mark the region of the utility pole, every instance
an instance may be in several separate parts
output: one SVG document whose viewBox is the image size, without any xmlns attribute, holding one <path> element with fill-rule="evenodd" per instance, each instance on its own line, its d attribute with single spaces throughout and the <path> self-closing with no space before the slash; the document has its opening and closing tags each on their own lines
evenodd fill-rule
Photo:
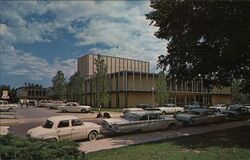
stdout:
<svg viewBox="0 0 250 160">
<path fill-rule="evenodd" d="M 154 87 L 152 87 L 152 106 L 154 109 Z"/>
</svg>

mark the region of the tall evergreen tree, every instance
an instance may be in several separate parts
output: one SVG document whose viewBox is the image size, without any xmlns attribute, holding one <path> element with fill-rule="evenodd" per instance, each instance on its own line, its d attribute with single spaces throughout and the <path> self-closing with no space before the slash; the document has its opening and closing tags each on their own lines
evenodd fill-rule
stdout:
<svg viewBox="0 0 250 160">
<path fill-rule="evenodd" d="M 66 98 L 66 81 L 64 75 L 64 73 L 63 72 L 59 70 L 56 74 L 52 79 L 53 87 L 54 96 L 52 98 L 56 99 L 63 100 Z"/>
<path fill-rule="evenodd" d="M 108 87 L 108 82 L 107 69 L 107 65 L 106 65 L 104 60 L 101 55 L 98 55 L 97 59 L 95 59 L 96 70 L 94 76 L 95 82 L 93 86 L 94 89 L 96 93 L 96 103 L 99 107 L 100 105 L 102 106 L 107 105 L 109 100 Z"/>
<path fill-rule="evenodd" d="M 75 72 L 75 74 L 71 76 L 67 85 L 67 100 L 70 101 L 75 101 L 81 103 L 83 103 L 84 86 L 84 81 L 83 79 L 78 72 Z"/>
<path fill-rule="evenodd" d="M 160 72 L 158 75 L 158 78 L 156 84 L 156 91 L 155 100 L 161 107 L 164 104 L 169 95 L 167 84 L 167 83 L 166 79 L 167 80 L 165 75 L 164 72 Z"/>
</svg>

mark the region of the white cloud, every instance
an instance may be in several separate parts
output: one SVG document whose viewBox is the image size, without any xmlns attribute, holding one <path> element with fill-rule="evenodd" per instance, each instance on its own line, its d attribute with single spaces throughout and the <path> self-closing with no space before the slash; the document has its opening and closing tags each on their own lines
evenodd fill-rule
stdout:
<svg viewBox="0 0 250 160">
<path fill-rule="evenodd" d="M 56 59 L 52 64 L 48 63 L 48 61 L 42 58 L 35 56 L 30 53 L 26 53 L 22 51 L 16 49 L 12 46 L 6 45 L 5 46 L 1 46 L 1 67 L 5 70 L 10 74 L 15 75 L 23 75 L 27 76 L 32 80 L 41 80 L 45 78 L 51 78 L 55 75 L 58 70 L 62 70 L 67 78 L 69 78 L 76 70 L 76 60 L 74 59 L 70 59 L 62 61 L 59 60 L 61 59 Z"/>
<path fill-rule="evenodd" d="M 155 65 L 159 55 L 167 53 L 165 48 L 166 42 L 155 38 L 153 34 L 157 28 L 148 25 L 151 22 L 145 19 L 145 14 L 150 12 L 149 1 L 97 1 L 52 1 L 48 2 L 44 1 L 15 1 L 9 2 L 5 1 L 0 3 L 0 35 L 2 43 L 0 47 L 5 47 L 6 52 L 0 57 L 5 59 L 5 69 L 11 74 L 17 74 L 28 75 L 32 79 L 40 79 L 43 77 L 49 77 L 54 74 L 57 70 L 61 69 L 65 71 L 66 75 L 72 75 L 76 67 L 76 60 L 72 58 L 61 62 L 55 57 L 54 62 L 50 65 L 46 59 L 35 56 L 31 53 L 26 53 L 17 48 L 12 47 L 15 43 L 23 44 L 27 43 L 32 44 L 35 42 L 48 42 L 57 38 L 57 34 L 58 29 L 65 29 L 75 37 L 76 41 L 75 46 L 80 46 L 100 44 L 108 47 L 91 48 L 89 52 L 97 52 L 101 54 L 113 55 L 128 58 L 132 58 L 150 61 L 151 65 Z M 43 16 L 51 12 L 54 16 L 53 20 L 41 21 L 33 17 L 32 21 L 28 20 L 30 16 Z M 76 29 L 72 24 L 77 21 L 81 21 L 86 24 Z"/>
</svg>

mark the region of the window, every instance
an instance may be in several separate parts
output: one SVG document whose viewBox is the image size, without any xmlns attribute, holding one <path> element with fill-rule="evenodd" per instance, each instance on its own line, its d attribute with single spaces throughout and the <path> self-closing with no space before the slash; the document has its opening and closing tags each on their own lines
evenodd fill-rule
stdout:
<svg viewBox="0 0 250 160">
<path fill-rule="evenodd" d="M 149 116 L 149 120 L 152 120 L 159 119 L 159 116 L 156 114 L 150 114 Z"/>
<path fill-rule="evenodd" d="M 142 116 L 139 120 L 141 121 L 146 120 L 148 120 L 148 115 L 146 115 Z"/>
<path fill-rule="evenodd" d="M 76 119 L 77 120 L 72 120 L 71 123 L 72 126 L 81 126 L 82 124 L 82 122 L 81 121 Z"/>
<path fill-rule="evenodd" d="M 48 120 L 41 126 L 44 128 L 48 128 L 49 129 L 53 127 L 53 122 Z"/>
<path fill-rule="evenodd" d="M 62 122 L 61 120 L 58 126 L 58 128 L 69 127 L 69 120 L 63 120 Z"/>
</svg>

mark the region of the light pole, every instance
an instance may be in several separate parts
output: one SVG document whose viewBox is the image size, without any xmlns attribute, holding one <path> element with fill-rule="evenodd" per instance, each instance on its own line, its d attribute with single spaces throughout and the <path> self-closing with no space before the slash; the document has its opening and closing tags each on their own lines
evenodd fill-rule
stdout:
<svg viewBox="0 0 250 160">
<path fill-rule="evenodd" d="M 154 87 L 152 87 L 152 106 L 154 109 Z"/>
</svg>

